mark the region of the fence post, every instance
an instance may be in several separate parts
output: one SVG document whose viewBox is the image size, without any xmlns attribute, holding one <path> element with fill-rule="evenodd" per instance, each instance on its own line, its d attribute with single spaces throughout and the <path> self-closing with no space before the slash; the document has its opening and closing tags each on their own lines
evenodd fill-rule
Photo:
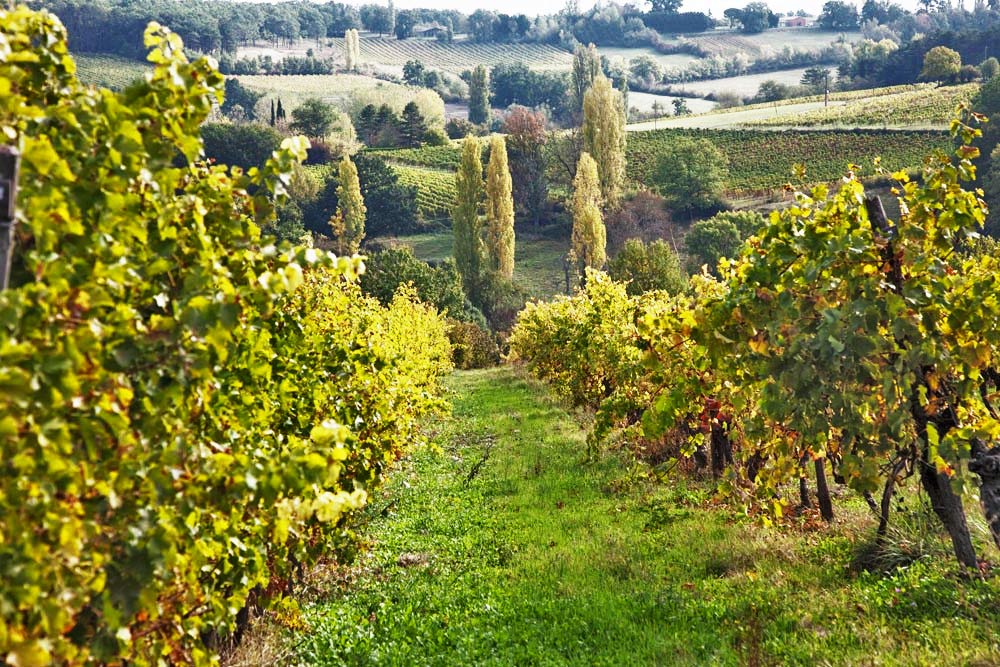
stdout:
<svg viewBox="0 0 1000 667">
<path fill-rule="evenodd" d="M 8 288 L 16 223 L 16 201 L 20 155 L 15 147 L 0 145 L 0 291 Z"/>
</svg>

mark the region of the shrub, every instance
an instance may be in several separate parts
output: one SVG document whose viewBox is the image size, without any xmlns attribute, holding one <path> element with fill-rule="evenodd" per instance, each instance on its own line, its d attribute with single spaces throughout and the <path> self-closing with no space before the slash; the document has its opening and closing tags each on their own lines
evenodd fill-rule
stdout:
<svg viewBox="0 0 1000 667">
<path fill-rule="evenodd" d="M 960 82 L 967 83 L 974 81 L 981 76 L 980 70 L 975 65 L 963 65 L 959 70 L 958 75 L 958 79 Z"/>
<path fill-rule="evenodd" d="M 450 142 L 448 135 L 442 130 L 437 128 L 433 128 L 426 131 L 423 138 L 424 142 L 429 146 L 447 146 Z"/>
<path fill-rule="evenodd" d="M 395 458 L 417 437 L 416 424 L 438 403 L 438 378 L 450 368 L 450 351 L 442 318 L 404 293 L 386 307 L 362 296 L 354 280 L 356 263 L 302 248 L 259 248 L 259 227 L 273 215 L 274 193 L 306 151 L 301 139 L 292 139 L 253 176 L 197 163 L 200 126 L 220 98 L 223 80 L 205 58 L 188 64 L 179 39 L 153 23 L 145 37 L 155 66 L 150 76 L 119 94 L 80 85 L 72 73 L 64 29 L 50 14 L 22 9 L 0 10 L 0 40 L 10 51 L 0 62 L 0 79 L 12 85 L 0 99 L 0 123 L 22 148 L 18 269 L 0 301 L 0 444 L 0 557 L 6 578 L 0 593 L 0 652 L 11 664 L 210 664 L 213 657 L 202 641 L 230 633 L 252 593 L 261 605 L 281 595 L 297 568 L 348 546 L 349 513 L 362 506 Z"/>
<path fill-rule="evenodd" d="M 450 259 L 435 267 L 416 258 L 409 247 L 383 249 L 371 254 L 366 261 L 366 270 L 360 281 L 362 291 L 384 304 L 390 303 L 402 285 L 411 285 L 415 294 L 421 301 L 454 318 L 466 320 L 465 298 L 458 273 Z"/>
<path fill-rule="evenodd" d="M 686 285 L 686 277 L 681 267 L 679 258 L 669 244 L 662 240 L 654 241 L 648 245 L 637 239 L 631 239 L 625 243 L 624 247 L 609 264 L 608 273 L 614 281 L 626 284 L 628 294 L 635 295 L 654 290 L 663 290 L 673 294 L 682 291 Z"/>
<path fill-rule="evenodd" d="M 741 244 L 741 238 L 739 230 L 732 221 L 717 217 L 694 223 L 689 230 L 684 239 L 685 247 L 688 257 L 688 269 L 692 272 L 698 272 L 701 266 L 706 265 L 712 273 L 716 273 L 719 260 L 724 257 L 734 258 Z"/>
<path fill-rule="evenodd" d="M 747 210 L 738 210 L 734 211 L 723 211 L 718 213 L 711 218 L 712 220 L 725 221 L 733 223 L 737 229 L 741 240 L 744 240 L 756 233 L 766 224 L 766 220 L 763 215 L 755 211 Z"/>
<path fill-rule="evenodd" d="M 987 81 L 997 76 L 1000 72 L 1000 62 L 994 57 L 990 57 L 980 64 L 979 68 L 982 78 Z"/>
<path fill-rule="evenodd" d="M 450 139 L 464 139 L 465 137 L 475 133 L 476 127 L 472 122 L 462 118 L 452 118 L 447 121 L 444 129 Z"/>
<path fill-rule="evenodd" d="M 225 123 L 205 123 L 200 130 L 205 156 L 221 165 L 238 166 L 244 169 L 262 166 L 275 150 L 279 149 L 282 139 L 281 134 L 273 128 L 265 125 Z"/>
<path fill-rule="evenodd" d="M 639 239 L 647 243 L 658 239 L 673 238 L 675 228 L 664 199 L 655 193 L 643 190 L 636 193 L 629 199 L 625 200 L 619 210 L 608 213 L 606 222 L 608 254 L 612 255 L 621 251 L 628 239 Z"/>
<path fill-rule="evenodd" d="M 477 324 L 453 319 L 448 319 L 448 335 L 452 348 L 452 361 L 455 367 L 464 370 L 489 367 L 498 364 L 500 359 L 499 351 L 495 337 L 487 330 Z"/>
<path fill-rule="evenodd" d="M 481 277 L 480 286 L 477 292 L 478 303 L 476 304 L 482 312 L 492 330 L 498 332 L 509 332 L 513 326 L 518 313 L 523 309 L 529 297 L 527 291 L 512 281 L 493 274 L 486 274 Z"/>
</svg>

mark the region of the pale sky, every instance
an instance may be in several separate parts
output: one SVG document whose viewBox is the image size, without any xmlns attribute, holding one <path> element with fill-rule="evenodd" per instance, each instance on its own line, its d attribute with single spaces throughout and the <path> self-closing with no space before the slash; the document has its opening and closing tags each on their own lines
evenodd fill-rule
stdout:
<svg viewBox="0 0 1000 667">
<path fill-rule="evenodd" d="M 483 8 L 510 14 L 524 13 L 529 15 L 557 13 L 566 4 L 564 0 L 394 0 L 395 6 L 400 9 L 424 7 L 429 8 L 454 9 L 467 13 Z M 803 9 L 813 15 L 820 13 L 825 0 L 770 0 L 766 2 L 773 11 L 782 13 Z M 710 11 L 713 16 L 720 17 L 726 8 L 744 6 L 752 0 L 735 0 L 729 3 L 711 2 L 707 0 L 685 0 L 680 11 Z M 916 9 L 916 0 L 895 0 L 898 4 L 912 11 Z M 579 0 L 579 6 L 583 9 L 593 6 L 593 0 Z M 863 0 L 854 3 L 860 8 Z M 637 4 L 638 0 L 631 0 Z"/>
</svg>

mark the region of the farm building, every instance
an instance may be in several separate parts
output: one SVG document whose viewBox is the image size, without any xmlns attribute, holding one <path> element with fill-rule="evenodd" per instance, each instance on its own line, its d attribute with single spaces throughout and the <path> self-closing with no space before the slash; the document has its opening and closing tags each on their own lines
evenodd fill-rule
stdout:
<svg viewBox="0 0 1000 667">
<path fill-rule="evenodd" d="M 415 25 L 412 33 L 414 37 L 432 38 L 436 38 L 440 35 L 446 34 L 447 30 L 445 27 L 437 23 L 420 23 Z"/>
<path fill-rule="evenodd" d="M 782 27 L 805 27 L 810 24 L 810 19 L 804 17 L 797 16 L 793 17 L 790 17 L 781 21 Z"/>
</svg>

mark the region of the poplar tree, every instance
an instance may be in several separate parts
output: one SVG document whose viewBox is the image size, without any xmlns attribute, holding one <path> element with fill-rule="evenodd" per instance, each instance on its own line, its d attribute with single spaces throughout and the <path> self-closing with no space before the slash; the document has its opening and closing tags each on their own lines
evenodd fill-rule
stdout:
<svg viewBox="0 0 1000 667">
<path fill-rule="evenodd" d="M 454 254 L 456 266 L 462 278 L 463 286 L 467 296 L 471 297 L 477 290 L 481 268 L 482 244 L 480 237 L 480 227 L 479 212 L 484 190 L 480 144 L 475 137 L 468 137 L 463 141 L 461 160 L 456 176 L 456 199 L 452 214 L 454 241 Z"/>
<path fill-rule="evenodd" d="M 597 162 L 585 151 L 581 155 L 573 183 L 574 189 L 572 205 L 573 221 L 571 251 L 576 258 L 579 274 L 583 276 L 587 267 L 598 269 L 602 268 L 606 260 L 606 232 L 600 208 L 601 197 Z"/>
<path fill-rule="evenodd" d="M 488 78 L 486 68 L 482 65 L 478 65 L 474 70 L 469 85 L 469 94 L 470 98 L 469 107 L 469 121 L 475 124 L 479 124 L 483 123 L 488 119 L 489 111 Z"/>
<path fill-rule="evenodd" d="M 346 153 L 339 165 L 337 194 L 338 202 L 336 212 L 330 221 L 337 247 L 338 254 L 352 255 L 358 252 L 365 233 L 366 208 L 361 191 L 357 168 Z"/>
<path fill-rule="evenodd" d="M 611 208 L 616 208 L 620 200 L 624 183 L 626 162 L 625 153 L 626 136 L 625 131 L 625 116 L 619 91 L 613 88 L 609 80 L 600 73 L 584 97 L 584 116 L 583 125 L 584 151 L 590 154 L 597 163 L 601 192 L 605 205 Z"/>
<path fill-rule="evenodd" d="M 571 92 L 573 99 L 573 112 L 577 113 L 583 108 L 585 92 L 592 86 L 594 81 L 601 72 L 600 57 L 594 44 L 585 47 L 579 44 L 575 49 L 571 75 Z"/>
<path fill-rule="evenodd" d="M 514 226 L 514 205 L 512 193 L 512 180 L 508 165 L 508 159 L 505 141 L 501 135 L 492 135 L 486 185 L 487 249 L 491 271 L 507 279 L 512 279 L 514 266 L 515 237 Z"/>
<path fill-rule="evenodd" d="M 359 35 L 357 29 L 352 28 L 345 31 L 344 43 L 346 70 L 355 71 L 359 65 L 360 58 Z"/>
</svg>

